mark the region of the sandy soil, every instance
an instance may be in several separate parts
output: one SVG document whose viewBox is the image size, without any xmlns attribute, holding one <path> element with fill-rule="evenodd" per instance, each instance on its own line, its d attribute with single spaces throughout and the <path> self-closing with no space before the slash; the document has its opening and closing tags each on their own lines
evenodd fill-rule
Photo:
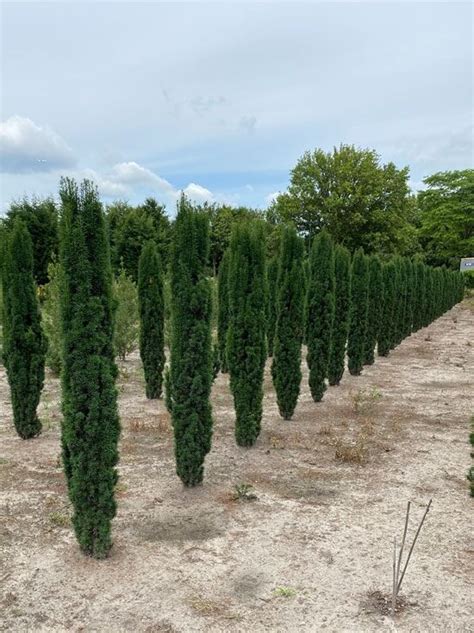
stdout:
<svg viewBox="0 0 474 633">
<path fill-rule="evenodd" d="M 175 475 L 170 424 L 163 402 L 146 402 L 139 362 L 135 354 L 121 366 L 120 405 L 123 427 L 118 495 L 119 511 L 114 523 L 114 549 L 108 561 L 93 561 L 80 555 L 70 525 L 70 511 L 59 459 L 59 382 L 48 376 L 40 410 L 46 429 L 40 438 L 26 442 L 14 436 L 5 371 L 0 367 L 0 631 L 142 631 L 146 632 L 229 631 L 473 631 L 474 545 L 472 534 L 474 500 L 469 499 L 465 474 L 470 463 L 468 440 L 469 419 L 474 409 L 474 307 L 465 302 L 404 342 L 387 358 L 378 360 L 359 377 L 345 376 L 340 387 L 329 388 L 321 404 L 312 403 L 306 383 L 292 422 L 280 420 L 267 370 L 263 430 L 254 449 L 238 449 L 233 439 L 233 412 L 227 377 L 220 374 L 213 388 L 215 429 L 213 448 L 207 459 L 204 486 L 185 491 Z M 404 604 L 395 620 L 383 613 L 377 592 L 390 592 L 393 537 L 402 535 L 406 503 L 412 501 L 411 535 L 429 499 L 434 499 L 402 588 Z M 257 500 L 233 500 L 235 485 L 252 484 Z"/>
</svg>

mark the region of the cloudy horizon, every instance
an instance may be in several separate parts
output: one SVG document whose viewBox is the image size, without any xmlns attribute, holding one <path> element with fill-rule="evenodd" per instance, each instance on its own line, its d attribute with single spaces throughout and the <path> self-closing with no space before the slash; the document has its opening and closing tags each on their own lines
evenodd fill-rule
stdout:
<svg viewBox="0 0 474 633">
<path fill-rule="evenodd" d="M 135 203 L 154 195 L 173 214 L 176 198 L 183 189 L 195 202 L 212 201 L 264 208 L 276 193 L 287 188 L 290 170 L 304 151 L 320 147 L 327 151 L 343 143 L 376 149 L 383 161 L 410 167 L 412 188 L 420 188 L 423 178 L 437 171 L 468 168 L 473 166 L 472 119 L 472 4 L 467 2 L 371 3 L 124 3 L 48 3 L 2 2 L 1 11 L 0 213 L 4 212 L 11 200 L 27 195 L 56 195 L 60 175 L 95 179 L 105 203 L 119 198 Z"/>
</svg>

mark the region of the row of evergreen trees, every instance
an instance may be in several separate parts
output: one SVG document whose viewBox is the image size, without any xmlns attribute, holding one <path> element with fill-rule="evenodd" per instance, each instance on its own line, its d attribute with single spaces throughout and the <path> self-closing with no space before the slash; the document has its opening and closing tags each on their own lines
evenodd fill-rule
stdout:
<svg viewBox="0 0 474 633">
<path fill-rule="evenodd" d="M 280 414 L 285 420 L 292 417 L 300 391 L 302 342 L 306 343 L 310 390 L 315 403 L 321 400 L 328 385 L 338 385 L 347 366 L 351 375 L 359 375 L 365 365 L 374 364 L 376 353 L 385 356 L 413 332 L 427 325 L 463 298 L 463 283 L 461 275 L 446 269 L 433 269 L 418 261 L 397 257 L 383 263 L 377 255 L 366 256 L 360 248 L 351 259 L 348 249 L 333 243 L 328 233 L 324 230 L 314 239 L 308 258 L 304 259 L 303 242 L 291 226 L 282 231 L 278 258 L 270 260 L 265 274 L 263 262 L 263 250 L 257 223 L 236 229 L 219 273 L 219 305 L 218 334 L 221 368 L 230 372 L 230 384 L 236 408 L 236 440 L 241 445 L 252 445 L 258 436 L 262 411 L 263 362 L 266 332 L 267 355 L 272 356 L 271 372 Z"/>
<path fill-rule="evenodd" d="M 256 220 L 236 225 L 219 271 L 218 350 L 221 369 L 229 372 L 236 413 L 235 434 L 238 445 L 253 446 L 261 429 L 264 366 L 267 356 L 272 355 L 271 372 L 279 410 L 284 420 L 292 418 L 300 391 L 302 342 L 306 342 L 310 390 L 315 401 L 321 400 L 328 384 L 337 385 L 343 376 L 347 350 L 349 371 L 356 375 L 379 354 L 384 356 L 412 332 L 426 325 L 462 298 L 462 284 L 460 275 L 397 257 L 386 263 L 357 251 L 351 261 L 348 250 L 334 244 L 325 230 L 314 240 L 308 258 L 304 258 L 304 243 L 291 226 L 282 231 L 278 256 L 266 266 L 262 225 Z M 97 558 L 106 557 L 111 545 L 111 523 L 116 511 L 114 493 L 117 480 L 118 442 L 120 430 L 115 383 L 117 372 L 113 342 L 115 300 L 113 295 L 109 248 L 103 212 L 95 185 L 85 180 L 79 188 L 72 179 L 61 180 L 60 254 L 61 372 L 63 419 L 61 433 L 63 464 L 70 498 L 74 509 L 73 524 L 82 551 Z M 212 420 L 210 397 L 213 374 L 213 357 L 211 327 L 211 289 L 207 269 L 209 243 L 208 218 L 182 198 L 178 208 L 171 254 L 171 326 L 169 371 L 165 372 L 166 401 L 172 417 L 177 473 L 186 487 L 202 483 L 205 457 L 211 448 Z M 43 384 L 46 347 L 34 283 L 31 241 L 24 225 L 17 221 L 9 238 L 8 253 L 3 271 L 4 311 L 4 360 L 11 389 L 14 421 L 19 436 L 26 439 L 38 435 L 42 428 L 36 412 Z M 163 271 L 156 243 L 150 242 L 143 247 L 138 266 L 138 289 L 140 320 L 140 349 L 148 398 L 161 398 L 165 365 Z"/>
</svg>

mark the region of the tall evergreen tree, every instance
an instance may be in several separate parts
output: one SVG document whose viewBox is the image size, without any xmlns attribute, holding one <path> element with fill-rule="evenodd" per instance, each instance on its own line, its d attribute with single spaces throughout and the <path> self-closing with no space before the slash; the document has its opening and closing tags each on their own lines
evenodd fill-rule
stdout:
<svg viewBox="0 0 474 633">
<path fill-rule="evenodd" d="M 395 335 L 395 330 L 396 326 L 394 316 L 396 309 L 396 272 L 394 262 L 391 261 L 384 264 L 382 268 L 382 284 L 383 290 L 380 298 L 382 306 L 380 320 L 381 326 L 378 331 L 378 339 L 377 343 L 378 353 L 381 356 L 387 356 L 392 348 Z"/>
<path fill-rule="evenodd" d="M 267 339 L 267 351 L 270 358 L 273 354 L 273 347 L 277 316 L 277 287 L 279 263 L 279 259 L 276 255 L 270 259 L 267 267 L 266 304 L 266 311 L 267 319 L 266 323 Z"/>
<path fill-rule="evenodd" d="M 211 448 L 212 428 L 212 413 L 210 399 L 212 380 L 211 315 L 211 290 L 209 281 L 206 276 L 206 267 L 209 249 L 208 216 L 195 210 L 183 195 L 180 201 L 174 228 L 171 262 L 171 284 L 172 304 L 170 392 L 167 397 L 172 403 L 172 415 L 175 443 L 176 471 L 185 486 L 195 486 L 203 481 L 205 457 Z"/>
<path fill-rule="evenodd" d="M 404 258 L 404 262 L 406 279 L 406 299 L 404 321 L 405 326 L 404 329 L 404 338 L 410 336 L 413 330 L 413 318 L 415 286 L 415 280 L 413 264 L 409 258 Z"/>
<path fill-rule="evenodd" d="M 234 226 L 231 239 L 231 256 L 229 282 L 230 316 L 227 345 L 227 357 L 230 374 L 230 386 L 233 394 L 236 417 L 235 435 L 237 443 L 241 446 L 250 446 L 254 444 L 260 432 L 261 425 L 263 390 L 263 378 L 266 355 L 265 332 L 265 264 L 263 235 L 259 225 L 255 223 L 247 223 Z"/>
<path fill-rule="evenodd" d="M 332 240 L 327 231 L 323 230 L 318 234 L 313 243 L 310 256 L 310 280 L 308 289 L 305 321 L 306 323 L 307 361 L 309 369 L 309 384 L 312 397 L 315 402 L 320 402 L 326 389 L 325 381 L 328 376 L 329 358 L 331 346 L 331 335 L 334 318 L 335 304 L 335 273 L 334 252 Z"/>
<path fill-rule="evenodd" d="M 364 254 L 362 249 L 358 249 L 355 253 L 353 258 L 351 272 L 351 296 L 350 319 L 348 342 L 348 366 L 349 370 L 352 375 L 359 375 L 362 369 L 365 355 L 369 292 L 369 274 L 367 258 Z"/>
<path fill-rule="evenodd" d="M 393 332 L 391 349 L 395 348 L 401 341 L 402 337 L 401 333 L 403 325 L 403 321 L 405 309 L 405 280 L 403 272 L 402 258 L 398 256 L 393 258 L 394 269 L 395 291 L 395 301 L 393 319 Z"/>
<path fill-rule="evenodd" d="M 62 396 L 63 419 L 62 430 L 63 463 L 68 485 L 69 496 L 74 509 L 73 523 L 77 539 L 83 552 L 96 558 L 106 558 L 111 546 L 111 522 L 116 512 L 114 491 L 117 480 L 116 466 L 118 459 L 117 445 L 120 431 L 115 383 L 117 370 L 114 359 L 112 278 L 108 245 L 103 214 L 96 187 L 90 181 L 84 180 L 79 190 L 73 179 L 62 179 L 60 189 L 62 205 L 60 254 L 63 273 L 63 290 L 61 303 L 63 347 Z"/>
<path fill-rule="evenodd" d="M 349 325 L 349 318 L 350 296 L 351 291 L 350 284 L 350 274 L 351 260 L 349 251 L 343 246 L 337 245 L 335 251 L 335 315 L 333 324 L 328 375 L 330 385 L 338 385 L 344 373 L 346 348 Z"/>
<path fill-rule="evenodd" d="M 282 237 L 280 252 L 277 291 L 277 319 L 275 332 L 272 368 L 272 376 L 277 398 L 280 415 L 286 420 L 291 419 L 295 409 L 300 389 L 301 377 L 301 348 L 303 335 L 304 315 L 304 286 L 301 282 L 303 273 L 303 243 L 293 227 L 285 227 Z"/>
<path fill-rule="evenodd" d="M 33 272 L 33 254 L 31 237 L 23 221 L 16 219 L 7 245 L 7 254 L 3 268 L 3 357 L 10 386 L 14 425 L 19 436 L 23 439 L 29 439 L 40 434 L 42 426 L 37 414 L 37 409 L 44 380 L 44 370 L 47 342 L 42 330 Z"/>
<path fill-rule="evenodd" d="M 162 394 L 163 376 L 165 362 L 164 343 L 164 311 L 163 276 L 160 258 L 157 247 L 154 241 L 149 241 L 144 246 L 139 260 L 138 273 L 138 292 L 140 323 L 140 332 L 139 339 L 140 355 L 142 360 L 146 386 L 146 397 L 150 399 L 160 398 Z"/>
<path fill-rule="evenodd" d="M 220 366 L 222 372 L 227 374 L 228 368 L 226 353 L 227 334 L 229 321 L 229 286 L 230 249 L 226 249 L 220 264 L 218 274 L 218 342 Z"/>
<path fill-rule="evenodd" d="M 369 365 L 374 364 L 374 353 L 382 321 L 381 321 L 383 305 L 382 301 L 383 291 L 382 264 L 377 254 L 369 257 L 369 292 L 366 337 L 364 364 Z"/>
</svg>

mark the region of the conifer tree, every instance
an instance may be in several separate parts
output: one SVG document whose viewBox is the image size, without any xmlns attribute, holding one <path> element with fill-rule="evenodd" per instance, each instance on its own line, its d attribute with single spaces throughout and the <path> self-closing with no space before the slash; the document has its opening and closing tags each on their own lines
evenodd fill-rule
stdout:
<svg viewBox="0 0 474 633">
<path fill-rule="evenodd" d="M 164 310 L 163 275 L 160 258 L 157 247 L 154 241 L 149 241 L 144 245 L 139 259 L 138 272 L 138 292 L 140 323 L 139 346 L 144 372 L 146 387 L 146 397 L 150 399 L 162 398 L 163 373 L 165 364 L 164 341 Z"/>
<path fill-rule="evenodd" d="M 32 438 L 40 434 L 42 426 L 37 414 L 37 409 L 44 380 L 44 371 L 47 342 L 41 327 L 41 319 L 36 294 L 36 289 L 33 274 L 33 253 L 31 237 L 26 227 L 21 220 L 16 219 L 8 241 L 6 257 L 3 268 L 3 356 L 10 388 L 14 423 L 18 435 L 23 439 Z"/>
<path fill-rule="evenodd" d="M 425 309 L 424 300 L 424 291 L 425 277 L 423 262 L 417 261 L 414 264 L 415 287 L 413 307 L 413 331 L 416 332 L 423 326 L 423 317 Z"/>
<path fill-rule="evenodd" d="M 218 348 L 219 352 L 220 368 L 223 373 L 228 373 L 228 368 L 226 353 L 227 334 L 229 321 L 229 289 L 228 287 L 229 281 L 230 251 L 228 248 L 224 253 L 219 267 L 218 276 L 218 339 Z"/>
<path fill-rule="evenodd" d="M 170 386 L 169 400 L 171 404 L 175 443 L 176 471 L 184 485 L 189 487 L 202 483 L 205 457 L 211 448 L 212 428 L 212 413 L 210 399 L 212 380 L 211 317 L 211 289 L 206 270 L 209 248 L 208 219 L 206 215 L 193 209 L 188 200 L 182 195 L 174 228 L 171 263 L 171 286 L 172 308 Z"/>
<path fill-rule="evenodd" d="M 404 260 L 402 257 L 396 257 L 396 264 L 398 272 L 398 276 L 397 293 L 398 301 L 396 338 L 395 343 L 398 346 L 402 341 L 405 335 L 406 328 L 405 324 L 407 301 L 407 285 L 408 281 L 407 276 L 407 272 Z"/>
<path fill-rule="evenodd" d="M 378 332 L 378 339 L 377 346 L 379 356 L 387 356 L 392 348 L 395 334 L 395 323 L 394 316 L 396 308 L 396 276 L 395 263 L 392 261 L 385 263 L 382 267 L 382 282 L 383 290 L 381 296 L 381 302 L 382 306 L 380 319 L 381 325 Z"/>
<path fill-rule="evenodd" d="M 267 351 L 270 358 L 273 354 L 273 347 L 277 316 L 277 283 L 279 263 L 278 257 L 274 256 L 270 260 L 267 267 L 266 303 L 266 309 L 267 321 L 266 325 L 267 337 Z"/>
<path fill-rule="evenodd" d="M 315 239 L 312 246 L 310 257 L 310 280 L 308 288 L 305 323 L 306 321 L 307 362 L 309 370 L 309 384 L 312 397 L 315 402 L 320 402 L 326 389 L 325 381 L 328 376 L 329 358 L 331 346 L 331 335 L 334 318 L 335 304 L 335 270 L 333 242 L 327 231 L 323 230 Z"/>
<path fill-rule="evenodd" d="M 349 324 L 350 292 L 350 276 L 351 260 L 349 251 L 343 246 L 337 245 L 335 249 L 335 313 L 332 332 L 330 356 L 328 372 L 329 385 L 338 385 L 343 375 L 345 366 L 345 356 Z"/>
<path fill-rule="evenodd" d="M 90 181 L 84 180 L 79 190 L 73 179 L 62 179 L 60 189 L 62 205 L 60 254 L 63 276 L 61 309 L 63 342 L 62 399 L 63 416 L 62 433 L 63 463 L 67 481 L 69 496 L 74 509 L 73 525 L 81 551 L 96 558 L 106 558 L 111 546 L 111 523 L 116 511 L 114 491 L 117 480 L 116 466 L 118 459 L 117 445 L 120 431 L 115 383 L 117 370 L 114 359 L 113 334 L 113 314 L 114 306 L 109 252 L 103 214 L 96 187 Z"/>
<path fill-rule="evenodd" d="M 369 289 L 368 306 L 365 353 L 364 360 L 364 364 L 369 365 L 373 364 L 375 359 L 374 354 L 382 321 L 381 321 L 383 305 L 382 300 L 383 290 L 382 266 L 378 256 L 374 255 L 368 258 L 369 266 Z"/>
<path fill-rule="evenodd" d="M 406 279 L 406 299 L 404 321 L 405 326 L 404 331 L 404 338 L 410 336 L 413 330 L 413 318 L 415 285 L 415 281 L 413 265 L 409 258 L 404 258 L 404 262 Z"/>
<path fill-rule="evenodd" d="M 303 273 L 303 243 L 293 227 L 285 227 L 282 236 L 282 241 L 280 251 L 277 290 L 277 317 L 274 341 L 272 372 L 273 383 L 275 388 L 280 415 L 286 420 L 291 419 L 295 409 L 300 389 L 301 377 L 301 348 L 303 335 L 304 313 L 304 286 L 301 282 Z"/>
<path fill-rule="evenodd" d="M 234 226 L 231 239 L 231 256 L 229 282 L 230 315 L 227 344 L 227 357 L 230 375 L 230 386 L 233 394 L 236 417 L 235 435 L 237 443 L 241 446 L 250 446 L 254 444 L 260 432 L 261 425 L 263 390 L 263 378 L 266 355 L 265 332 L 265 270 L 264 241 L 260 226 L 256 223 L 248 223 Z"/>
<path fill-rule="evenodd" d="M 369 287 L 369 275 L 367 258 L 364 254 L 362 249 L 358 249 L 355 253 L 353 258 L 351 272 L 351 296 L 350 319 L 348 342 L 348 366 L 349 370 L 352 375 L 360 375 L 363 365 L 366 346 L 366 336 L 368 309 Z"/>
</svg>

